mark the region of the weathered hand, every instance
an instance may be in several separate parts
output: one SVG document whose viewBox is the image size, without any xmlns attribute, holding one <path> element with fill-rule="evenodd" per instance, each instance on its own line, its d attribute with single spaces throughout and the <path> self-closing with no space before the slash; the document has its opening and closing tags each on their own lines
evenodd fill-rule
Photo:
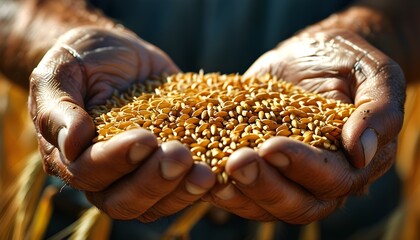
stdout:
<svg viewBox="0 0 420 240">
<path fill-rule="evenodd" d="M 37 133 L 45 170 L 50 174 L 57 176 L 73 187 L 85 191 L 91 202 L 115 218 L 122 219 L 130 219 L 137 218 L 143 221 L 148 221 L 177 212 L 200 198 L 202 194 L 214 184 L 214 178 L 208 166 L 194 164 L 190 153 L 181 143 L 169 142 L 159 146 L 156 138 L 152 133 L 143 129 L 128 131 L 117 136 L 108 141 L 92 143 L 95 133 L 95 127 L 91 118 L 86 111 L 96 105 L 104 103 L 115 90 L 126 90 L 134 83 L 155 76 L 174 73 L 180 70 L 173 63 L 161 50 L 142 40 L 132 33 L 123 29 L 109 29 L 90 27 L 83 27 L 69 31 L 63 35 L 47 53 L 31 75 L 29 105 Z"/>
<path fill-rule="evenodd" d="M 360 168 L 367 165 L 378 149 L 395 139 L 401 128 L 403 120 L 403 107 L 405 99 L 405 80 L 399 65 L 354 33 L 342 30 L 331 30 L 326 32 L 308 33 L 303 33 L 284 42 L 277 48 L 265 54 L 252 65 L 245 75 L 261 74 L 268 72 L 302 87 L 310 91 L 320 93 L 326 97 L 333 98 L 354 103 L 358 110 L 351 116 L 343 129 L 342 141 L 351 162 L 355 167 Z M 366 129 L 373 129 L 377 137 L 377 143 L 363 144 L 363 134 Z"/>
<path fill-rule="evenodd" d="M 258 59 L 245 74 L 247 76 L 260 75 L 268 72 L 302 87 L 310 91 L 319 93 L 327 97 L 354 103 L 357 108 L 344 126 L 342 133 L 342 151 L 332 152 L 315 148 L 297 141 L 282 137 L 276 137 L 266 141 L 258 152 L 250 149 L 242 149 L 235 152 L 229 159 L 226 165 L 226 170 L 235 183 L 227 186 L 217 186 L 207 198 L 217 205 L 243 217 L 260 220 L 281 220 L 292 223 L 307 223 L 325 217 L 336 209 L 349 195 L 361 193 L 375 180 L 384 174 L 393 164 L 396 151 L 396 139 L 403 122 L 403 107 L 405 95 L 405 80 L 399 66 L 385 55 L 355 34 L 341 29 L 315 33 L 302 33 L 284 42 L 277 48 L 268 52 Z"/>
</svg>

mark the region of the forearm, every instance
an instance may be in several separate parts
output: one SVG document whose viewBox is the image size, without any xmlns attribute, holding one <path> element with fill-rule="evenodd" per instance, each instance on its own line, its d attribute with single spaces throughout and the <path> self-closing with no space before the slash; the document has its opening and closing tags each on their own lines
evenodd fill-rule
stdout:
<svg viewBox="0 0 420 240">
<path fill-rule="evenodd" d="M 420 80 L 420 71 L 416 70 L 420 67 L 420 18 L 418 13 L 420 12 L 420 2 L 416 0 L 384 0 L 380 1 L 370 0 L 362 0 L 347 9 L 339 13 L 332 15 L 328 18 L 304 30 L 310 32 L 336 28 L 347 29 L 357 33 L 397 62 L 398 62 L 403 69 L 408 82 L 416 81 Z"/>
<path fill-rule="evenodd" d="M 58 37 L 63 33 L 73 28 L 86 25 L 102 26 L 111 28 L 115 26 L 113 22 L 105 17 L 99 12 L 88 7 L 84 0 L 0 0 L 0 40 L 0 71 L 13 82 L 27 89 L 29 76 L 47 50 L 53 45 Z"/>
</svg>

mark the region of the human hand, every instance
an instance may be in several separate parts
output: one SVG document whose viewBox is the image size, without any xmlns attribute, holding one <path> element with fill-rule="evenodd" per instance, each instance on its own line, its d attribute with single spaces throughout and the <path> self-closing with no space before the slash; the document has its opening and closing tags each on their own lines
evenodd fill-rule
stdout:
<svg viewBox="0 0 420 240">
<path fill-rule="evenodd" d="M 284 42 L 277 48 L 264 54 L 250 68 L 244 76 L 262 75 L 268 72 L 313 92 L 319 93 L 327 97 L 354 103 L 357 108 L 343 127 L 342 136 L 343 149 L 336 152 L 319 149 L 288 138 L 275 137 L 265 142 L 257 152 L 250 149 L 241 149 L 232 154 L 226 164 L 226 171 L 235 182 L 226 186 L 219 185 L 212 190 L 212 196 L 205 196 L 216 205 L 241 216 L 262 221 L 273 220 L 280 220 L 292 223 L 307 223 L 327 216 L 343 203 L 347 196 L 364 192 L 369 184 L 384 174 L 391 166 L 395 160 L 397 135 L 402 126 L 405 80 L 398 65 L 378 50 L 352 32 L 341 30 L 332 30 L 318 33 L 302 33 Z"/>
<path fill-rule="evenodd" d="M 215 179 L 208 166 L 201 164 L 194 164 L 189 150 L 178 142 L 168 142 L 159 146 L 156 138 L 151 132 L 141 129 L 127 131 L 107 141 L 92 144 L 96 129 L 91 117 L 86 111 L 96 105 L 105 103 L 115 90 L 124 91 L 137 81 L 142 81 L 150 77 L 174 73 L 179 71 L 173 62 L 161 50 L 142 40 L 132 33 L 124 29 L 108 29 L 92 27 L 81 27 L 70 31 L 60 37 L 56 43 L 46 54 L 32 74 L 30 84 L 29 108 L 38 134 L 38 140 L 45 171 L 60 178 L 73 187 L 85 191 L 89 200 L 112 217 L 118 219 L 138 219 L 142 221 L 148 221 L 177 212 L 200 198 L 202 194 L 214 184 Z"/>
</svg>

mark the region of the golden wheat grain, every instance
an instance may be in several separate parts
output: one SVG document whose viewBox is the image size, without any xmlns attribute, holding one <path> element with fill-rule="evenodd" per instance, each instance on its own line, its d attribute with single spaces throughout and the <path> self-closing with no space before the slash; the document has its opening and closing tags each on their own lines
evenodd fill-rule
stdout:
<svg viewBox="0 0 420 240">
<path fill-rule="evenodd" d="M 207 162 L 220 179 L 227 182 L 226 175 L 223 171 L 227 159 L 232 152 L 242 147 L 249 147 L 258 149 L 264 141 L 274 136 L 284 136 L 304 142 L 314 146 L 334 151 L 339 148 L 341 132 L 343 125 L 355 109 L 354 105 L 331 99 L 327 99 L 317 94 L 307 92 L 292 84 L 278 79 L 268 74 L 258 78 L 242 78 L 239 74 L 224 75 L 216 73 L 205 74 L 201 73 L 182 73 L 155 80 L 149 80 L 144 83 L 133 86 L 128 93 L 120 94 L 116 93 L 105 105 L 99 106 L 92 110 L 91 114 L 97 127 L 98 135 L 94 141 L 101 141 L 109 139 L 115 135 L 129 129 L 141 127 L 148 129 L 156 135 L 159 141 L 163 142 L 173 140 L 177 140 L 190 147 L 194 160 Z"/>
</svg>

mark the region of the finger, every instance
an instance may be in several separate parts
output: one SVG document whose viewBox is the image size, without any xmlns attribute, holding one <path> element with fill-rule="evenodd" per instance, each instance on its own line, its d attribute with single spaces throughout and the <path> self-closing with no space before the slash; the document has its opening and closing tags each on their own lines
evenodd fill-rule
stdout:
<svg viewBox="0 0 420 240">
<path fill-rule="evenodd" d="M 70 180 L 73 175 L 68 171 L 67 167 L 61 159 L 62 155 L 58 149 L 47 141 L 40 135 L 38 135 L 38 142 L 43 164 L 43 168 L 46 173 L 50 175 L 59 177 L 61 179 L 67 184 L 71 186 Z"/>
<path fill-rule="evenodd" d="M 92 203 L 115 219 L 133 219 L 144 213 L 161 199 L 172 192 L 178 186 L 193 164 L 192 156 L 189 150 L 179 142 L 175 141 L 171 141 L 162 144 L 160 148 L 135 171 L 116 182 L 108 188 L 100 192 L 88 192 L 87 197 Z M 172 208 L 172 206 L 167 207 Z"/>
<path fill-rule="evenodd" d="M 73 186 L 86 191 L 98 191 L 102 190 L 118 179 L 134 170 L 148 157 L 158 148 L 158 143 L 156 138 L 151 132 L 144 129 L 135 129 L 117 135 L 109 140 L 96 143 L 91 147 L 82 153 L 78 159 L 68 164 L 68 169 L 72 174 L 70 181 Z"/>
<path fill-rule="evenodd" d="M 397 137 L 403 122 L 403 113 L 405 97 L 404 86 L 404 78 L 398 65 L 386 61 L 383 65 L 378 67 L 378 71 L 369 70 L 365 69 L 359 70 L 359 85 L 356 91 L 355 104 L 357 107 L 356 111 L 350 116 L 343 128 L 342 135 L 342 142 L 354 166 L 359 168 L 367 166 L 371 162 L 377 151 Z M 359 65 L 364 65 L 363 62 Z"/>
<path fill-rule="evenodd" d="M 282 137 L 273 137 L 264 142 L 258 152 L 260 156 L 272 166 L 274 166 L 282 175 L 301 186 L 317 198 L 323 200 L 332 200 L 336 198 L 346 196 L 351 193 L 357 192 L 362 187 L 367 184 L 368 178 L 367 171 L 358 171 L 350 165 L 341 152 L 333 152 L 313 147 L 301 142 Z"/>
<path fill-rule="evenodd" d="M 185 178 L 184 182 L 178 185 L 178 187 L 170 194 L 165 197 L 159 201 L 150 209 L 137 218 L 143 222 L 150 222 L 164 216 L 168 216 L 176 213 L 189 206 L 200 199 L 215 183 L 216 179 L 210 168 L 207 164 L 203 163 L 197 163 L 193 165 L 191 170 Z"/>
<path fill-rule="evenodd" d="M 63 156 L 62 160 L 66 162 L 70 162 L 77 158 L 78 155 L 91 144 L 95 134 L 95 127 L 91 117 L 88 114 L 82 107 L 66 100 L 63 100 L 55 104 L 53 103 L 44 103 L 39 107 L 39 111 L 37 112 L 34 120 L 38 133 L 42 135 L 49 142 L 59 149 Z"/>
<path fill-rule="evenodd" d="M 363 194 L 367 191 L 367 186 L 385 173 L 392 165 L 395 159 L 396 153 L 396 141 L 393 141 L 385 146 L 377 153 L 369 166 L 361 169 L 356 169 L 347 161 L 342 153 L 338 152 L 333 152 L 309 146 L 297 141 L 281 137 L 275 137 L 266 141 L 259 150 L 259 154 L 266 162 L 275 167 L 282 175 L 301 186 L 317 198 L 325 201 L 343 198 L 351 194 Z"/>
<path fill-rule="evenodd" d="M 344 126 L 342 134 L 343 144 L 347 152 L 351 162 L 355 167 L 360 168 L 367 166 L 374 156 L 377 150 L 391 141 L 396 138 L 402 126 L 403 118 L 403 110 L 405 98 L 405 81 L 402 70 L 395 62 L 357 35 L 349 32 L 334 31 L 320 36 L 334 41 L 337 46 L 340 46 L 340 50 L 335 50 L 336 54 L 344 51 L 354 53 L 354 55 L 347 56 L 342 63 L 344 67 L 352 78 L 353 83 L 350 87 L 351 95 L 357 108 L 355 113 L 352 114 Z"/>
<path fill-rule="evenodd" d="M 225 210 L 241 217 L 258 221 L 273 221 L 278 219 L 272 215 L 264 209 L 256 204 L 253 200 L 241 193 L 237 187 L 231 183 L 224 185 L 219 185 L 212 189 L 211 193 L 205 196 L 204 200 L 208 201 L 217 206 Z"/>
<path fill-rule="evenodd" d="M 250 198 L 242 193 L 236 186 L 234 178 L 233 181 L 226 184 L 217 184 L 212 190 L 210 194 L 206 195 L 203 199 L 210 202 L 223 209 L 242 217 L 259 221 L 271 221 L 276 220 L 276 218 L 257 204 Z M 229 159 L 233 158 L 234 160 L 242 151 L 246 157 L 242 163 L 244 165 L 251 164 L 250 168 L 255 168 L 255 164 L 256 158 L 259 158 L 255 151 L 248 148 L 236 150 L 234 153 Z M 243 174 L 246 175 L 240 178 L 247 182 L 254 181 L 258 174 L 258 173 L 251 171 L 251 175 L 247 176 L 247 170 L 244 170 Z M 235 161 L 228 160 L 229 165 L 225 171 L 235 171 L 242 166 L 235 165 Z"/>
<path fill-rule="evenodd" d="M 336 209 L 340 204 L 343 199 L 335 199 L 327 201 L 319 200 L 298 185 L 280 175 L 277 171 L 262 160 L 256 152 L 252 153 L 250 149 L 240 149 L 231 155 L 226 165 L 227 172 L 234 180 L 238 189 L 246 196 L 251 199 L 258 205 L 277 218 L 290 223 L 297 223 L 301 224 L 311 222 L 322 218 L 326 216 Z M 254 178 L 254 181 L 249 180 Z"/>
</svg>

